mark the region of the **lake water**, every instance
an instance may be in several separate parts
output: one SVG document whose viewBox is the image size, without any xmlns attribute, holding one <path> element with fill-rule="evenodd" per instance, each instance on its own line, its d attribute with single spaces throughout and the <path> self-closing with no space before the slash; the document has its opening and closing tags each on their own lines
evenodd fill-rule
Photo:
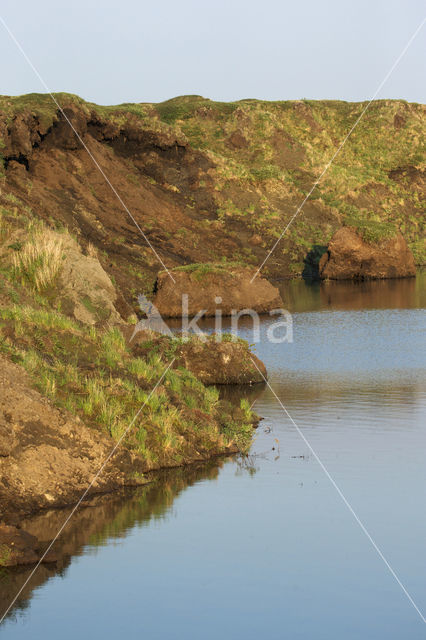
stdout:
<svg viewBox="0 0 426 640">
<path fill-rule="evenodd" d="M 262 420 L 248 460 L 230 459 L 167 474 L 155 485 L 99 500 L 76 514 L 61 543 L 64 555 L 61 568 L 41 567 L 0 629 L 0 636 L 6 640 L 27 637 L 33 640 L 84 638 L 211 639 L 272 639 L 377 640 L 426 638 L 425 624 L 270 389 L 258 387 L 230 392 L 249 396 Z M 266 363 L 272 388 L 422 613 L 426 615 L 426 463 L 425 279 L 422 274 L 414 280 L 353 284 L 306 285 L 303 281 L 283 284 L 283 294 L 294 321 L 294 343 L 273 346 L 262 340 L 255 353 Z M 39 515 L 26 524 L 28 530 L 49 539 L 64 519 L 64 512 Z M 28 575 L 28 568 L 0 575 L 0 604 L 5 607 Z M 262 336 L 271 321 L 267 316 L 262 323 Z M 251 340 L 248 324 L 240 333 Z"/>
</svg>

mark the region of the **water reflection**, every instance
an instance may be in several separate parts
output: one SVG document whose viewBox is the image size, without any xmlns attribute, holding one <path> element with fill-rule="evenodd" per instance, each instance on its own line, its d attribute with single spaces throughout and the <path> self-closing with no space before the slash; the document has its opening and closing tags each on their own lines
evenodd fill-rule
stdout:
<svg viewBox="0 0 426 640">
<path fill-rule="evenodd" d="M 360 282 L 334 281 L 325 282 L 304 280 L 293 280 L 274 283 L 279 287 L 281 295 L 287 309 L 292 312 L 299 312 L 325 310 L 397 309 L 422 308 L 426 307 L 426 270 L 420 270 L 415 278 L 402 279 L 374 280 Z"/>
<path fill-rule="evenodd" d="M 76 511 L 53 548 L 58 559 L 55 563 L 41 564 L 35 573 L 23 590 L 16 604 L 8 614 L 8 618 L 15 617 L 28 607 L 33 592 L 51 578 L 57 575 L 65 577 L 73 557 L 96 552 L 97 548 L 108 544 L 114 539 L 124 539 L 135 525 L 147 524 L 155 520 L 163 520 L 167 518 L 176 497 L 184 490 L 202 480 L 211 480 L 216 478 L 224 462 L 220 458 L 213 462 L 201 465 L 192 465 L 184 469 L 168 470 L 158 475 L 152 483 L 134 490 L 121 491 L 113 494 L 93 497 L 89 503 Z M 72 509 L 57 509 L 43 512 L 21 522 L 21 528 L 39 539 L 41 549 L 45 549 L 54 537 Z M 0 617 L 7 608 L 13 598 L 28 578 L 32 570 L 33 566 L 22 566 L 11 569 L 3 569 L 0 574 Z"/>
<path fill-rule="evenodd" d="M 263 417 L 248 458 L 166 474 L 161 482 L 129 495 L 108 497 L 77 514 L 62 542 L 61 562 L 55 567 L 42 567 L 19 604 L 29 611 L 1 630 L 11 640 L 22 637 L 27 625 L 32 638 L 126 637 L 212 639 L 224 634 L 230 638 L 290 638 L 332 640 L 424 638 L 424 626 L 268 387 L 260 386 L 221 388 L 223 396 L 238 403 L 243 395 Z M 426 396 L 424 360 L 424 276 L 411 280 L 362 283 L 307 284 L 302 281 L 283 284 L 285 304 L 294 313 L 294 344 L 269 344 L 265 338 L 270 317 L 263 316 L 260 342 L 254 350 L 267 366 L 271 385 L 423 611 L 426 607 L 424 539 L 426 535 L 426 518 L 424 513 Z M 29 520 L 24 526 L 47 542 L 66 516 L 58 511 Z M 0 600 L 3 605 L 29 574 L 28 569 L 8 574 L 9 583 L 0 583 Z M 242 323 L 240 335 L 251 342 L 250 325 Z M 48 581 L 54 576 L 66 575 L 66 580 Z M 126 538 L 116 549 L 115 541 Z M 210 320 L 202 327 L 211 330 Z"/>
</svg>

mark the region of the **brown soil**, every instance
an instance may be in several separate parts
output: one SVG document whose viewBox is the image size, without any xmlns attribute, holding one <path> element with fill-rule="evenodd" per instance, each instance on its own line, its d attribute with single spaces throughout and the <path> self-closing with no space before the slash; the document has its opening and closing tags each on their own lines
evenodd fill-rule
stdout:
<svg viewBox="0 0 426 640">
<path fill-rule="evenodd" d="M 209 385 L 226 385 L 263 383 L 267 377 L 267 371 L 264 363 L 251 352 L 247 343 L 241 340 L 216 342 L 214 336 L 205 341 L 194 339 L 180 345 L 173 354 L 175 358 L 173 368 L 183 367 L 191 372 L 203 383 Z M 143 330 L 133 335 L 133 327 L 126 325 L 118 325 L 133 353 L 137 357 L 145 358 L 151 349 L 155 349 L 157 353 L 165 354 L 172 347 L 172 343 L 167 336 L 148 330 Z"/>
<path fill-rule="evenodd" d="M 24 513 L 32 513 L 44 508 L 63 506 L 76 503 L 93 479 L 116 444 L 112 438 L 96 429 L 86 427 L 78 417 L 71 416 L 68 412 L 54 408 L 47 399 L 31 388 L 31 381 L 24 370 L 0 356 L 0 522 L 16 523 Z M 124 447 L 119 446 L 92 486 L 88 495 L 112 491 L 124 486 L 143 484 L 146 480 L 141 478 L 142 474 L 156 467 L 148 467 L 141 458 Z M 233 445 L 203 452 L 194 451 L 192 457 L 188 455 L 181 464 L 203 461 L 220 454 L 235 453 L 238 449 Z"/>
<path fill-rule="evenodd" d="M 59 111 L 48 117 L 42 115 L 47 105 L 38 106 L 37 97 L 12 115 L 0 112 L 0 136 L 5 169 L 2 194 L 12 193 L 38 217 L 55 224 L 65 225 L 75 235 L 84 250 L 89 241 L 98 248 L 101 265 L 115 281 L 118 299 L 115 305 L 124 319 L 137 310 L 136 293 L 151 293 L 159 270 L 191 263 L 216 262 L 224 256 L 257 266 L 261 264 L 275 237 L 270 235 L 276 210 L 281 221 L 275 231 L 281 231 L 317 177 L 317 170 L 310 167 L 297 127 L 308 127 L 314 136 L 325 132 L 313 116 L 312 107 L 299 101 L 287 104 L 298 126 L 291 132 L 282 126 L 261 137 L 261 142 L 270 145 L 271 154 L 265 169 L 273 163 L 290 174 L 278 184 L 259 178 L 240 183 L 236 178 L 217 185 L 222 160 L 209 151 L 210 138 L 202 149 L 197 149 L 189 133 L 158 120 L 158 107 L 150 105 L 147 112 L 155 115 L 144 120 L 125 107 L 116 107 L 113 119 L 107 110 L 62 95 L 61 101 L 66 114 L 101 168 L 110 179 L 134 218 L 129 216 Z M 331 234 L 341 223 L 341 216 L 333 205 L 326 204 L 325 200 L 311 198 L 268 262 L 265 271 L 272 278 L 290 277 L 303 271 L 303 261 L 314 244 L 325 245 Z M 223 125 L 222 135 L 234 161 L 245 154 L 256 168 L 258 152 L 253 150 L 254 129 L 248 128 L 249 117 L 242 105 L 233 110 L 232 121 L 221 124 L 213 107 L 202 106 L 195 112 L 204 126 Z M 424 171 L 408 163 L 403 167 L 389 168 L 386 175 L 406 190 L 408 196 L 414 191 L 424 194 Z M 380 188 L 374 183 L 347 193 L 346 201 L 380 214 L 377 198 Z M 397 207 L 409 222 L 421 216 L 411 197 L 403 197 Z M 395 120 L 395 127 L 403 133 L 408 114 L 417 113 L 418 105 L 403 105 Z M 227 211 L 222 218 L 218 212 L 232 202 L 243 213 L 254 205 L 257 213 L 244 216 Z M 346 112 L 348 105 L 329 102 L 331 132 L 338 108 Z M 254 229 L 256 220 L 266 206 L 272 218 Z M 382 184 L 381 200 L 393 197 L 391 188 Z M 161 259 L 155 256 L 134 221 L 138 224 Z M 379 108 L 393 108 L 391 103 Z M 7 108 L 7 99 L 3 99 L 2 105 Z"/>
<path fill-rule="evenodd" d="M 224 316 L 245 309 L 251 309 L 259 313 L 265 313 L 273 309 L 284 307 L 278 289 L 265 279 L 259 275 L 251 282 L 257 270 L 252 268 L 229 267 L 225 265 L 220 268 L 213 266 L 210 271 L 204 272 L 198 269 L 191 271 L 173 271 L 174 282 L 166 272 L 159 273 L 157 284 L 157 291 L 153 302 L 163 317 L 182 317 L 182 295 L 188 295 L 188 316 L 194 316 L 203 309 L 205 316 L 214 316 L 219 309 Z"/>
<path fill-rule="evenodd" d="M 239 342 L 203 343 L 196 341 L 182 345 L 178 351 L 175 366 L 181 366 L 189 370 L 200 380 L 205 384 L 245 384 L 264 383 L 267 373 L 264 363 L 254 355 L 250 353 L 247 345 Z"/>
<path fill-rule="evenodd" d="M 53 407 L 48 400 L 32 389 L 29 379 L 23 369 L 1 357 L 0 390 L 0 502 L 2 509 L 1 520 L 15 513 L 29 513 L 42 508 L 62 506 L 77 501 L 103 463 L 115 444 L 111 438 L 96 430 L 85 427 L 79 419 Z M 135 484 L 133 477 L 134 472 L 142 469 L 141 460 L 127 450 L 119 448 L 94 483 L 90 493 L 106 492 L 128 484 Z"/>
<path fill-rule="evenodd" d="M 5 159 L 7 190 L 12 192 L 40 218 L 65 225 L 75 235 L 84 249 L 90 241 L 98 250 L 102 266 L 114 279 L 120 295 L 119 310 L 125 319 L 136 307 L 135 293 L 152 291 L 157 273 L 164 267 L 148 246 L 146 241 L 60 113 L 56 121 L 47 131 L 30 112 L 15 117 L 9 127 L 0 128 L 5 145 L 2 153 Z M 89 115 L 74 106 L 65 110 L 95 159 L 108 177 L 167 268 L 233 255 L 238 248 L 246 246 L 245 238 L 236 239 L 219 225 L 214 229 L 204 221 L 217 220 L 216 205 L 210 193 L 213 188 L 208 172 L 213 163 L 204 155 L 191 149 L 186 142 L 170 135 L 149 130 L 142 130 L 138 121 L 129 117 L 121 128 L 93 113 Z M 259 263 L 264 253 L 263 247 L 258 247 Z M 196 240 L 191 235 L 195 225 L 198 231 Z M 200 180 L 204 181 L 207 187 L 200 187 Z"/>
<path fill-rule="evenodd" d="M 321 278 L 341 280 L 346 279 L 375 279 L 408 277 L 415 276 L 416 271 L 413 256 L 401 234 L 397 233 L 394 237 L 375 244 L 371 244 L 363 240 L 355 230 L 348 227 L 343 227 L 335 233 L 328 246 L 327 251 L 320 260 L 319 268 Z"/>
</svg>

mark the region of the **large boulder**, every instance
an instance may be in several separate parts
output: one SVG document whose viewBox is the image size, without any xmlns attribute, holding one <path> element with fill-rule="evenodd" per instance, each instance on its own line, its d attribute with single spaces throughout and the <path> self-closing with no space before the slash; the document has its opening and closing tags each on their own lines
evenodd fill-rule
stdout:
<svg viewBox="0 0 426 640">
<path fill-rule="evenodd" d="M 179 317 L 183 316 L 182 300 L 184 295 L 188 295 L 188 316 L 194 316 L 203 309 L 205 316 L 213 316 L 220 309 L 223 315 L 231 315 L 233 310 L 238 311 L 248 308 L 260 313 L 266 313 L 273 309 L 283 307 L 283 302 L 279 294 L 279 290 L 259 274 L 251 281 L 256 272 L 255 268 L 220 264 L 199 264 L 176 269 L 171 272 L 175 282 L 166 271 L 159 273 L 154 304 L 163 317 Z"/>
<path fill-rule="evenodd" d="M 415 276 L 416 270 L 413 256 L 402 235 L 398 232 L 394 236 L 373 244 L 366 241 L 361 236 L 353 227 L 342 227 L 335 233 L 330 241 L 326 252 L 322 257 L 319 263 L 319 274 L 322 279 L 332 279 L 336 280 L 353 279 L 359 280 L 370 279 L 397 278 Z"/>
<path fill-rule="evenodd" d="M 82 323 L 92 325 L 102 321 L 117 322 L 122 319 L 115 306 L 117 299 L 117 292 L 109 276 L 100 263 L 97 255 L 84 255 L 76 241 L 68 234 L 57 234 L 58 238 L 63 244 L 63 258 L 62 267 L 59 275 L 60 287 L 60 296 L 62 303 L 62 311 L 74 317 Z M 51 234 L 57 233 L 50 230 Z"/>
</svg>

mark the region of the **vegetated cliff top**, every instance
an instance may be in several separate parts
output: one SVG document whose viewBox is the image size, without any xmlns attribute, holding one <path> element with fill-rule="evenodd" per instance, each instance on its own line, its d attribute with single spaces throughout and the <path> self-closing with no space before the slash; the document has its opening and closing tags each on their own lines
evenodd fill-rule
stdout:
<svg viewBox="0 0 426 640">
<path fill-rule="evenodd" d="M 367 105 L 333 100 L 267 101 L 248 99 L 230 103 L 215 102 L 199 96 L 182 96 L 157 104 L 146 103 L 98 106 L 71 94 L 54 94 L 56 99 L 168 268 L 190 263 L 236 260 L 252 265 L 260 264 Z M 418 264 L 425 263 L 424 228 L 425 156 L 424 152 L 425 106 L 400 100 L 379 100 L 372 103 L 264 267 L 264 274 L 274 278 L 311 272 L 333 232 L 344 223 L 364 228 L 371 223 L 377 232 L 399 229 L 408 241 Z M 35 215 L 70 229 L 83 245 L 89 240 L 103 252 L 105 269 L 114 277 L 127 302 L 140 290 L 149 293 L 161 265 L 49 95 L 31 94 L 20 97 L 0 97 L 0 135 L 3 159 L 2 193 L 10 192 Z"/>
</svg>

